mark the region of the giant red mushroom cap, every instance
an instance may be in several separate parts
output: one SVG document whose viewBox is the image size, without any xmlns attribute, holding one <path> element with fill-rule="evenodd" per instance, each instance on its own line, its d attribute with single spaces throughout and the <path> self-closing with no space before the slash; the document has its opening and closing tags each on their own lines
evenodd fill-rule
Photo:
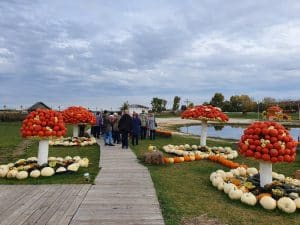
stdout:
<svg viewBox="0 0 300 225">
<path fill-rule="evenodd" d="M 191 119 L 200 120 L 213 121 L 226 122 L 229 120 L 228 116 L 221 111 L 221 109 L 210 105 L 201 105 L 197 106 L 194 106 L 196 107 L 186 109 L 181 115 L 181 118 L 184 119 Z"/>
<path fill-rule="evenodd" d="M 71 106 L 62 112 L 64 119 L 64 120 L 66 123 L 75 124 L 83 124 L 87 123 L 92 124 L 92 125 L 96 123 L 96 118 L 93 113 L 86 109 L 86 108 L 79 106 Z"/>
<path fill-rule="evenodd" d="M 272 106 L 268 108 L 267 111 L 269 113 L 279 113 L 283 111 L 283 109 L 281 107 L 277 106 Z"/>
<path fill-rule="evenodd" d="M 24 121 L 23 120 L 21 131 L 22 137 L 38 137 L 43 139 L 46 137 L 50 137 L 52 136 L 59 137 L 63 136 L 66 132 L 66 128 L 63 120 L 63 116 L 58 112 L 53 110 L 45 109 L 37 109 L 36 111 L 32 111 L 32 112 L 28 114 Z"/>
<path fill-rule="evenodd" d="M 275 122 L 254 122 L 248 127 L 244 130 L 244 134 L 239 142 L 239 150 L 242 155 L 248 157 L 252 157 L 256 159 L 265 161 L 269 161 L 273 163 L 280 162 L 291 162 L 295 161 L 296 157 L 296 143 L 293 138 L 286 129 L 282 125 Z"/>
</svg>

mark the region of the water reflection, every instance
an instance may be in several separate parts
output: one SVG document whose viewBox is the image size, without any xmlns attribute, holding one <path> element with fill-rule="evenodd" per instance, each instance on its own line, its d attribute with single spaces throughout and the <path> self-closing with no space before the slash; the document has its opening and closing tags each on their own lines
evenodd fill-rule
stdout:
<svg viewBox="0 0 300 225">
<path fill-rule="evenodd" d="M 243 130 L 248 126 L 246 125 L 218 125 L 209 125 L 208 128 L 208 137 L 216 137 L 230 139 L 240 139 L 241 135 L 243 134 Z M 195 125 L 191 126 L 184 126 L 180 128 L 180 131 L 186 133 L 197 135 L 201 135 L 201 125 Z M 289 133 L 292 135 L 295 140 L 298 140 L 298 136 L 300 135 L 300 128 L 287 128 L 289 129 Z"/>
</svg>

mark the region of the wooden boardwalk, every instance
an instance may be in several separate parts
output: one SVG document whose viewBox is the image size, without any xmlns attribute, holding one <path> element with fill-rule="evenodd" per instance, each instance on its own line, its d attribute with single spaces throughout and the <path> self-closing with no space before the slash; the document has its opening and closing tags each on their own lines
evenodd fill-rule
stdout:
<svg viewBox="0 0 300 225">
<path fill-rule="evenodd" d="M 114 146 L 104 146 L 101 143 L 101 153 L 100 162 L 101 170 L 96 180 L 96 184 L 91 187 L 84 200 L 77 211 L 70 224 L 73 225 L 155 225 L 165 225 L 156 195 L 152 180 L 146 167 L 138 163 L 137 159 L 133 152 L 129 149 L 125 150 L 121 149 L 120 145 Z"/>
<path fill-rule="evenodd" d="M 73 217 L 75 213 L 91 186 L 92 185 L 0 185 L 0 225 L 31 225 L 35 224 L 40 225 L 68 225 Z"/>
<path fill-rule="evenodd" d="M 120 146 L 110 147 L 102 146 L 100 164 L 102 168 L 96 179 L 96 185 L 83 184 L 78 185 L 0 185 L 0 225 L 88 225 L 147 225 L 164 225 L 164 223 L 151 178 L 147 168 L 138 163 L 136 157 L 130 149 L 124 150 L 120 149 Z"/>
</svg>

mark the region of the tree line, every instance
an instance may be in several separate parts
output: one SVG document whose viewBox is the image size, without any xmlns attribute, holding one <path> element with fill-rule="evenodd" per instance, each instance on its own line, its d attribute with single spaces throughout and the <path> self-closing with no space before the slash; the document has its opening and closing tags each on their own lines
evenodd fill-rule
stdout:
<svg viewBox="0 0 300 225">
<path fill-rule="evenodd" d="M 227 101 L 222 93 L 216 92 L 209 102 L 204 102 L 203 105 L 212 105 L 220 108 L 225 112 L 241 112 L 245 113 L 248 112 L 261 111 L 265 111 L 269 107 L 274 105 L 278 105 L 284 110 L 288 112 L 295 112 L 299 110 L 298 108 L 300 103 L 300 100 L 292 100 L 288 99 L 282 100 L 276 100 L 275 98 L 267 97 L 263 98 L 262 101 L 256 101 L 248 95 L 234 95 L 230 97 Z M 167 100 L 158 97 L 154 97 L 151 102 L 152 110 L 155 112 L 161 112 L 166 110 Z M 179 109 L 184 110 L 189 107 L 193 107 L 195 103 L 188 101 L 184 102 L 187 104 L 180 104 L 181 98 L 178 96 L 174 96 L 173 102 L 172 111 L 175 112 L 179 110 Z"/>
</svg>

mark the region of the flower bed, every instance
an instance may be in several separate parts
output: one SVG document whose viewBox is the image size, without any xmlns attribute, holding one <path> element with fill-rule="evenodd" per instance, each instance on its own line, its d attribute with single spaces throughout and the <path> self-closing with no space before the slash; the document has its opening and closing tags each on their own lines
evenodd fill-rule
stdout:
<svg viewBox="0 0 300 225">
<path fill-rule="evenodd" d="M 75 172 L 77 172 L 80 167 L 88 167 L 90 161 L 86 158 L 81 158 L 78 156 L 73 157 L 67 156 L 65 158 L 59 157 L 48 157 L 48 163 L 43 165 L 38 165 L 36 157 L 32 157 L 25 159 L 20 159 L 14 163 L 10 163 L 6 165 L 0 165 L 0 178 L 14 179 L 18 179 L 20 180 L 28 178 L 29 176 L 33 178 L 37 178 L 41 176 L 46 177 L 53 176 L 53 175 Z"/>
<path fill-rule="evenodd" d="M 272 210 L 277 207 L 281 210 L 287 213 L 293 213 L 300 208 L 300 200 L 299 196 L 300 190 L 300 180 L 294 179 L 290 177 L 286 177 L 282 174 L 280 174 L 273 172 L 272 175 L 272 183 L 268 184 L 263 187 L 260 187 L 259 174 L 257 168 L 249 168 L 239 167 L 235 169 L 231 169 L 228 173 L 222 170 L 218 170 L 210 175 L 210 180 L 214 186 L 228 195 L 230 199 L 235 200 L 240 200 L 242 203 L 253 206 L 259 202 L 262 207 L 268 210 Z"/>
<path fill-rule="evenodd" d="M 96 144 L 96 139 L 93 137 L 88 137 L 90 138 L 84 137 L 69 137 L 65 138 L 53 139 L 49 141 L 49 145 L 52 146 L 83 146 L 92 145 Z"/>
</svg>

